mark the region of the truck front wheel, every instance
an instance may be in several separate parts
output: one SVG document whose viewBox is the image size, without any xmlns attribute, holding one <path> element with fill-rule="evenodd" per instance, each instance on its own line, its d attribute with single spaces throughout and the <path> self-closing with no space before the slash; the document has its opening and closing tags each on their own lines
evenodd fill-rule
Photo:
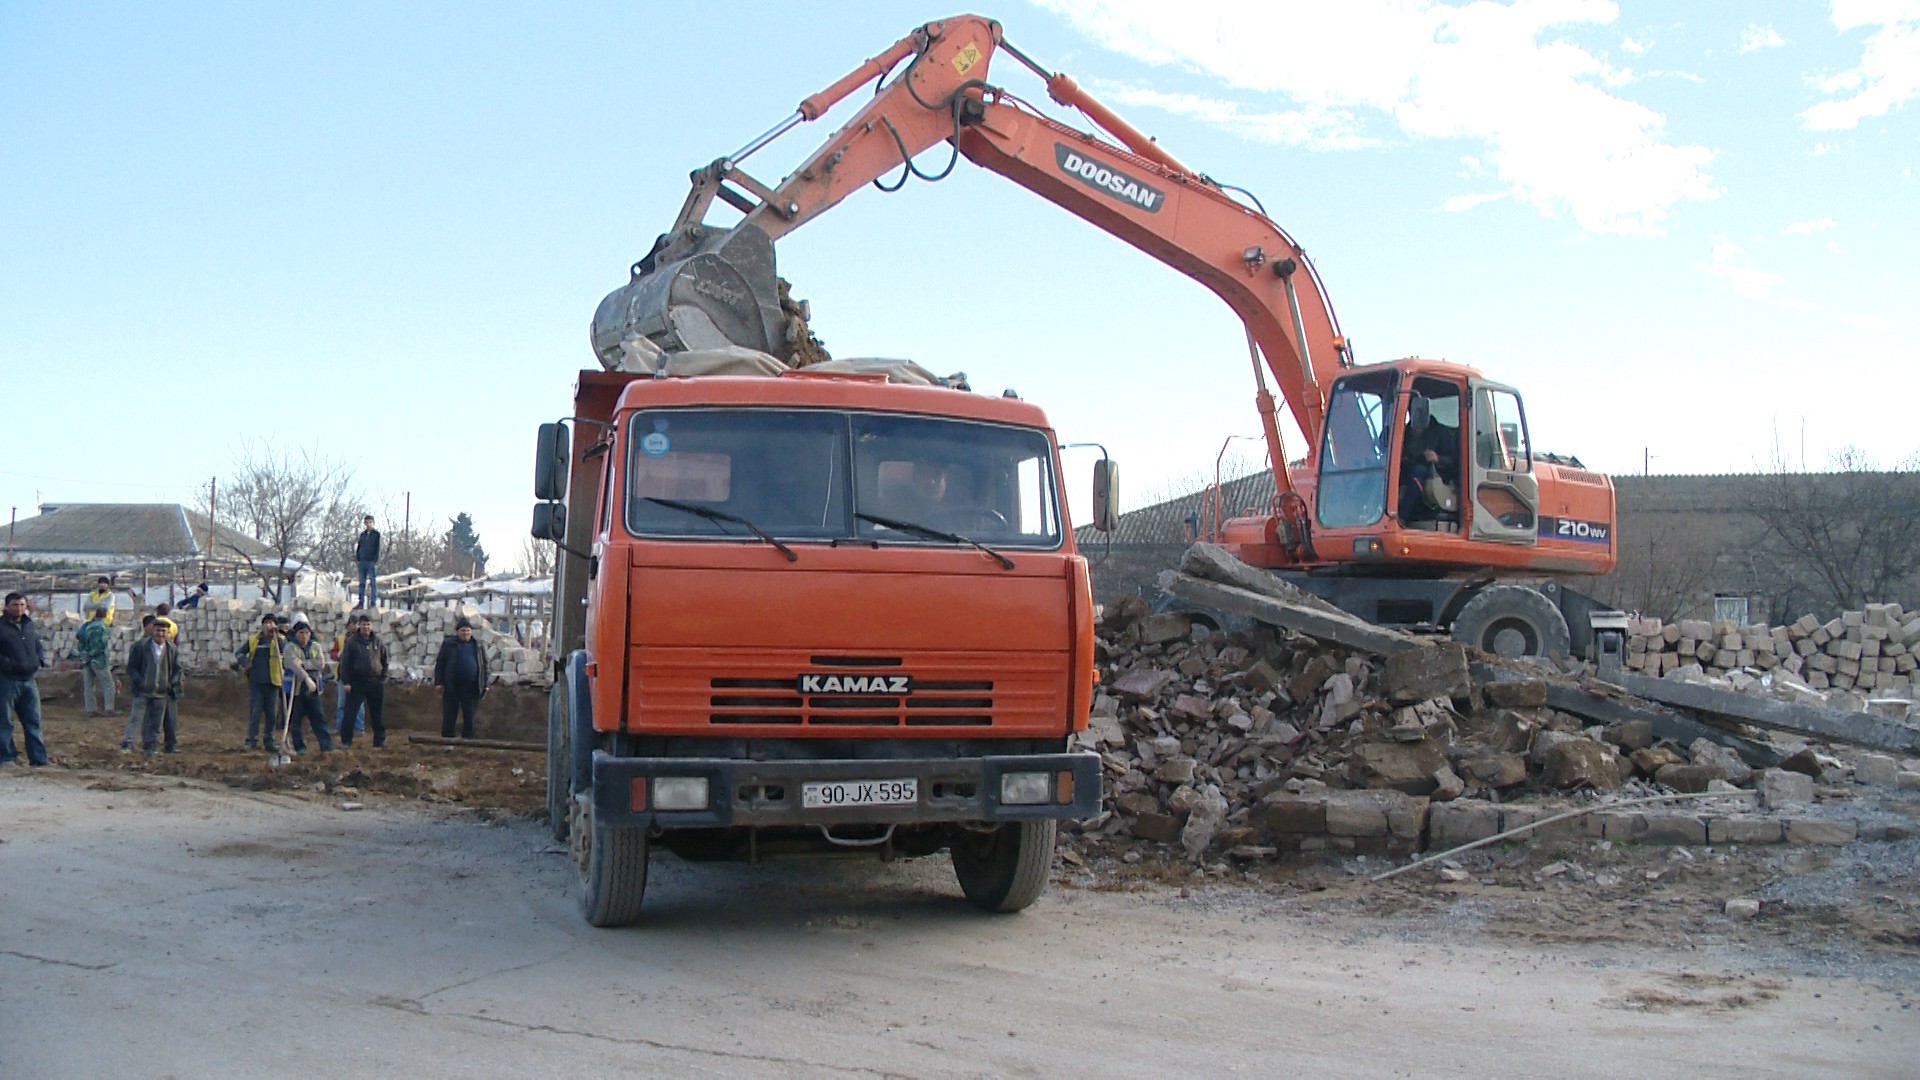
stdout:
<svg viewBox="0 0 1920 1080">
<path fill-rule="evenodd" d="M 643 827 L 614 827 L 596 822 L 590 793 L 576 796 L 572 803 L 571 849 L 580 884 L 579 896 L 582 915 L 594 927 L 621 927 L 638 921 L 646 886 L 650 845 Z"/>
<path fill-rule="evenodd" d="M 547 749 L 547 805 L 550 832 L 555 840 L 564 842 L 568 839 L 571 798 L 570 783 L 572 768 L 567 739 L 568 721 L 564 683 L 556 681 L 549 694 Z"/>
<path fill-rule="evenodd" d="M 1014 912 L 1026 908 L 1040 896 L 1047 885 L 1057 834 L 1057 821 L 1046 820 L 1005 824 L 989 832 L 962 831 L 955 838 L 950 850 L 958 881 L 968 901 L 988 912 Z"/>
</svg>

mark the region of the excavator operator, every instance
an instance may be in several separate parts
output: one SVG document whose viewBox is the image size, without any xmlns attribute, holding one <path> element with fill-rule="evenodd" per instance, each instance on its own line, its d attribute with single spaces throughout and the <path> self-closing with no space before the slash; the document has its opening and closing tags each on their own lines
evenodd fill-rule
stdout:
<svg viewBox="0 0 1920 1080">
<path fill-rule="evenodd" d="M 1426 395 L 1416 392 L 1410 397 L 1401 459 L 1399 503 L 1401 520 L 1405 523 L 1459 521 L 1459 429 L 1434 422 L 1432 415 L 1432 402 Z M 1432 484 L 1438 478 L 1440 485 Z"/>
</svg>

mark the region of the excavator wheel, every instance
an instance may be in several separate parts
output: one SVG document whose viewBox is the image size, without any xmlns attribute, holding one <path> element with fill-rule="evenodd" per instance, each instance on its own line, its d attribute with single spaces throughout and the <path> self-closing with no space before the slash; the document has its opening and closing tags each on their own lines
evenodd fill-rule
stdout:
<svg viewBox="0 0 1920 1080">
<path fill-rule="evenodd" d="M 1057 822 L 1052 820 L 1007 823 L 989 832 L 962 831 L 953 841 L 951 854 L 956 876 L 968 901 L 984 911 L 999 913 L 1017 912 L 1029 906 L 1043 893 L 1048 881 L 1057 835 Z"/>
<path fill-rule="evenodd" d="M 1488 653 L 1509 658 L 1527 656 L 1565 657 L 1570 651 L 1570 632 L 1564 617 L 1556 605 L 1540 592 L 1526 586 L 1497 584 L 1480 591 L 1466 603 L 1454 621 L 1452 633 L 1455 640 Z"/>
</svg>

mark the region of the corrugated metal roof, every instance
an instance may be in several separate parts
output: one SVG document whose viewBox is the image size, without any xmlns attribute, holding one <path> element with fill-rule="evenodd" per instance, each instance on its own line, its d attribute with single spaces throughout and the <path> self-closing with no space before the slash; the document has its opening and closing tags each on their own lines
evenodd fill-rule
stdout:
<svg viewBox="0 0 1920 1080">
<path fill-rule="evenodd" d="M 218 527 L 218 551 L 207 551 L 208 518 L 177 504 L 64 504 L 44 506 L 42 514 L 16 522 L 11 533 L 11 548 L 16 558 L 40 555 L 98 555 L 159 559 L 230 555 L 229 544 L 256 558 L 272 555 L 266 545 L 225 526 Z"/>
</svg>

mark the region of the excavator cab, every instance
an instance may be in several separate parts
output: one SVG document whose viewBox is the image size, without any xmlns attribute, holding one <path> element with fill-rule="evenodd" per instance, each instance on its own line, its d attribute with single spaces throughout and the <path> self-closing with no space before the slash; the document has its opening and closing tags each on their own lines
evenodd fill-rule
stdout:
<svg viewBox="0 0 1920 1080">
<path fill-rule="evenodd" d="M 1359 370 L 1336 381 L 1329 395 L 1319 455 L 1316 520 L 1322 530 L 1370 529 L 1390 518 L 1404 529 L 1516 544 L 1536 542 L 1540 501 L 1521 400 L 1515 389 L 1486 381 L 1460 367 L 1422 360 Z"/>
</svg>

